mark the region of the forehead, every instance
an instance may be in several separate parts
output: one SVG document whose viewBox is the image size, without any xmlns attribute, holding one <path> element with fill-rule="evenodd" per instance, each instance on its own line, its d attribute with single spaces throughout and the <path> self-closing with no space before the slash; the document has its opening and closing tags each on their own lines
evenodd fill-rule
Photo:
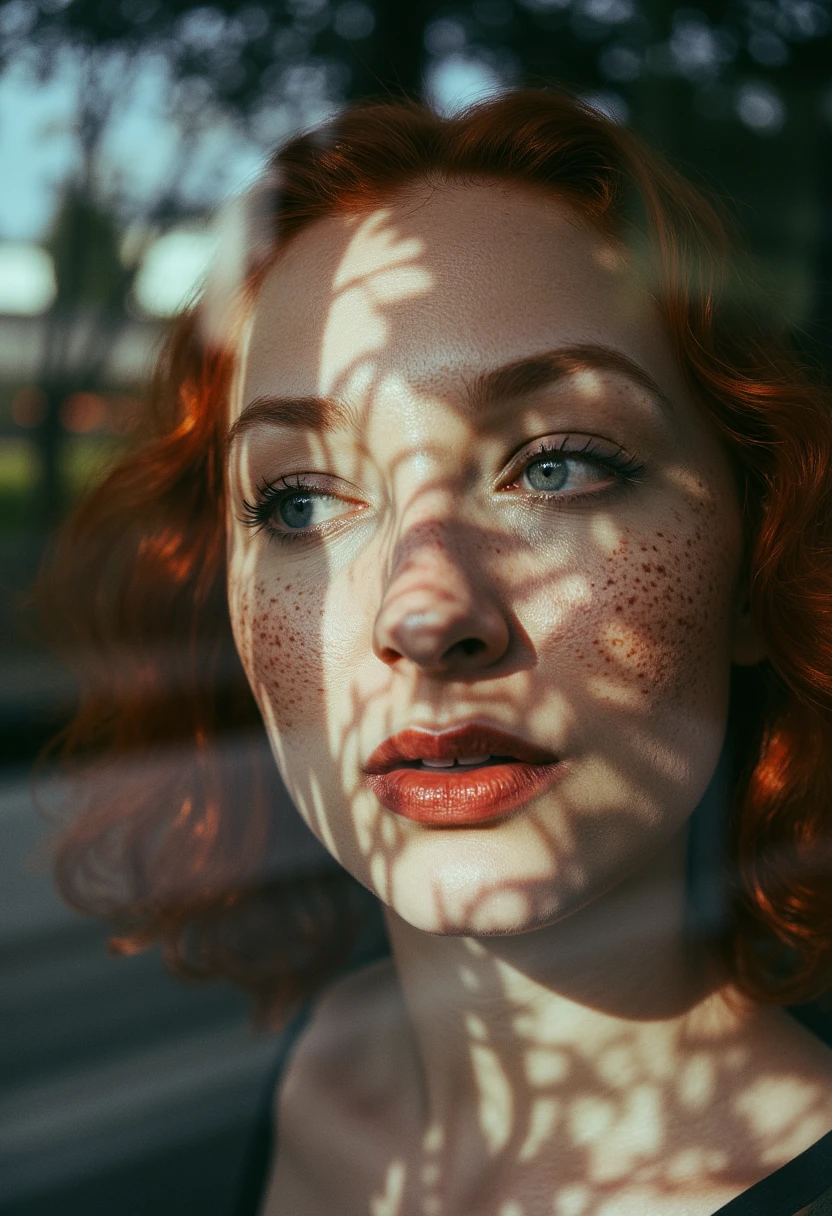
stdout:
<svg viewBox="0 0 832 1216">
<path fill-rule="evenodd" d="M 624 250 L 587 223 L 570 204 L 552 194 L 499 184 L 416 186 L 384 205 L 357 215 L 336 216 L 317 222 L 294 239 L 265 279 L 255 308 L 246 360 L 242 401 L 273 393 L 354 397 L 383 377 L 440 389 L 483 369 L 557 346 L 601 342 L 673 379 L 675 371 L 656 306 L 633 272 Z"/>
</svg>

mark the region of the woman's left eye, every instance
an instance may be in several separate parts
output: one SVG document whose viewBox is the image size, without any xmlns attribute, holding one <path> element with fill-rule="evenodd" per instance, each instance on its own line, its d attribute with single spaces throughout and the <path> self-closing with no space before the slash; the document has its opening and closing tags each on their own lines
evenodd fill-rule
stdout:
<svg viewBox="0 0 832 1216">
<path fill-rule="evenodd" d="M 525 467 L 517 480 L 522 487 L 539 493 L 580 490 L 609 481 L 613 478 L 610 470 L 582 457 L 563 455 L 547 455 L 534 460 Z"/>
<path fill-rule="evenodd" d="M 512 491 L 523 490 L 539 496 L 567 498 L 641 481 L 645 466 L 621 446 L 593 436 L 583 437 L 567 435 L 550 441 L 539 441 L 534 449 L 527 448 L 514 459 L 512 469 L 501 488 Z"/>
</svg>

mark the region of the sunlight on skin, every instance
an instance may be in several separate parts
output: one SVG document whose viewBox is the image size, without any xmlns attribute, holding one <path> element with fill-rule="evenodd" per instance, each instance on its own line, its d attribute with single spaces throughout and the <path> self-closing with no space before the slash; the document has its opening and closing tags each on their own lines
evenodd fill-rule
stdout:
<svg viewBox="0 0 832 1216">
<path fill-rule="evenodd" d="M 478 1115 L 480 1128 L 489 1154 L 494 1157 L 504 1148 L 511 1136 L 514 1112 L 513 1089 L 495 1051 L 483 1044 L 472 1044 L 470 1048 L 471 1061 L 479 1093 Z"/>
<path fill-rule="evenodd" d="M 681 1150 L 669 1158 L 664 1171 L 667 1180 L 677 1184 L 694 1181 L 699 1177 L 724 1169 L 728 1160 L 728 1153 L 709 1151 L 695 1147 Z"/>
<path fill-rule="evenodd" d="M 481 1041 L 487 1040 L 488 1032 L 484 1022 L 478 1015 L 471 1013 L 467 1013 L 464 1019 L 465 1027 L 469 1035 L 474 1039 Z"/>
<path fill-rule="evenodd" d="M 591 528 L 592 539 L 599 551 L 611 556 L 622 541 L 621 530 L 613 518 L 603 515 L 599 515 L 592 521 Z"/>
<path fill-rule="evenodd" d="M 795 1117 L 804 1112 L 812 1097 L 807 1093 L 795 1092 L 794 1088 L 773 1077 L 761 1082 L 748 1091 L 737 1104 L 737 1108 L 749 1119 L 755 1132 L 760 1135 L 770 1131 L 784 1129 Z"/>
<path fill-rule="evenodd" d="M 382 900 L 389 902 L 391 897 L 389 881 L 389 866 L 386 854 L 376 852 L 370 857 L 370 872 L 374 890 L 376 890 Z"/>
<path fill-rule="evenodd" d="M 538 1048 L 527 1052 L 525 1056 L 526 1070 L 526 1076 L 531 1086 L 547 1086 L 565 1079 L 569 1071 L 569 1061 L 567 1056 L 561 1052 Z"/>
<path fill-rule="evenodd" d="M 428 1153 L 438 1152 L 443 1147 L 444 1141 L 444 1130 L 441 1124 L 432 1124 L 426 1131 L 423 1137 L 422 1146 L 424 1151 Z"/>
<path fill-rule="evenodd" d="M 438 456 L 430 457 L 433 430 L 431 402 L 422 394 L 407 393 L 407 386 L 399 374 L 380 376 L 364 416 L 367 429 L 366 449 L 375 450 L 385 439 L 375 437 L 375 418 L 387 418 L 391 410 L 408 425 L 402 429 L 407 449 L 389 451 L 395 475 L 390 491 L 409 507 L 397 525 L 401 534 L 415 527 L 419 520 L 448 517 L 454 512 L 455 496 L 450 489 L 415 493 L 419 481 L 443 475 Z M 376 859 L 369 856 L 369 840 L 375 837 L 375 828 L 365 820 L 369 811 L 355 784 L 356 758 L 369 750 L 369 741 L 378 741 L 372 714 L 353 716 L 354 696 L 343 697 L 343 671 L 356 665 L 343 662 L 350 648 L 352 621 L 343 614 L 341 598 L 333 594 L 325 604 L 323 630 L 331 642 L 321 654 L 321 678 L 328 693 L 326 719 L 333 757 L 341 768 L 343 792 L 349 792 L 361 822 L 359 847 L 373 873 L 383 873 Z M 414 290 L 410 277 L 400 282 L 400 295 L 395 294 L 395 276 L 407 259 L 417 254 L 417 244 L 411 241 L 399 242 L 387 234 L 388 212 L 372 217 L 351 236 L 335 278 L 349 283 L 351 291 L 366 291 L 360 301 L 352 303 L 348 359 L 363 358 L 367 351 L 355 348 L 355 332 L 363 333 L 369 346 L 378 341 L 377 302 L 368 285 L 382 275 L 386 302 L 402 303 Z M 585 631 L 585 610 L 591 603 L 590 579 L 581 571 L 552 579 L 558 564 L 541 580 L 539 562 L 528 547 L 528 557 L 512 556 L 513 581 L 527 579 L 530 591 L 515 597 L 538 629 L 540 650 L 545 652 L 550 636 L 560 649 L 569 636 L 571 619 L 578 617 Z M 402 908 L 426 928 L 437 929 L 434 898 L 429 918 L 412 904 L 411 872 L 447 873 L 439 904 L 445 912 L 459 906 L 459 869 L 447 861 L 441 866 L 433 845 L 405 824 L 399 827 L 393 872 L 394 888 Z M 477 893 L 476 931 L 493 931 L 522 921 L 524 910 L 532 910 L 538 900 L 518 899 L 518 895 L 505 893 Z M 331 334 L 343 329 L 347 322 L 330 311 L 316 389 L 333 390 L 351 366 L 338 361 L 340 348 L 330 342 Z M 373 546 L 367 546 L 347 572 L 355 603 L 363 590 L 380 595 L 373 587 L 385 565 Z M 375 696 L 382 697 L 387 676 L 380 664 L 371 673 L 360 662 L 360 702 L 369 705 Z M 577 398 L 592 401 L 609 378 L 587 372 L 579 374 Z M 535 717 L 544 724 L 551 740 L 552 723 L 559 721 L 551 705 L 533 698 Z M 458 425 L 459 445 L 451 439 L 450 447 L 470 447 L 470 428 Z M 618 793 L 632 813 L 637 803 L 619 783 Z M 598 658 L 606 659 L 604 630 L 596 640 Z M 605 788 L 605 777 L 599 771 L 592 782 L 595 788 Z M 527 883 L 530 876 L 526 865 L 517 882 Z M 319 455 L 320 438 L 314 438 L 313 456 Z M 382 841 L 388 850 L 393 849 L 388 832 Z M 242 580 L 251 582 L 251 574 L 244 568 Z M 301 790 L 292 789 L 298 801 L 304 801 Z M 354 461 L 349 474 L 359 477 Z M 635 633 L 628 648 L 635 653 Z M 595 799 L 594 815 L 602 812 Z M 394 344 L 395 338 L 386 334 L 387 343 Z M 472 873 L 469 862 L 462 872 Z M 563 703 L 561 691 L 554 694 Z M 432 856 L 422 856 L 427 847 Z M 495 569 L 500 570 L 498 553 Z M 390 261 L 390 248 L 396 253 Z M 505 542 L 511 548 L 510 535 Z"/>
<path fill-rule="evenodd" d="M 329 851 L 337 860 L 341 861 L 337 842 L 330 826 L 323 792 L 316 776 L 312 774 L 302 802 L 297 806 L 306 820 Z"/>
<path fill-rule="evenodd" d="M 590 1193 L 589 1188 L 581 1184 L 562 1187 L 553 1204 L 553 1213 L 557 1216 L 582 1216 L 589 1211 Z"/>
<path fill-rule="evenodd" d="M 632 1092 L 626 1095 L 618 1129 L 622 1147 L 622 1155 L 626 1157 L 648 1157 L 652 1160 L 659 1159 L 664 1141 L 665 1118 L 661 1106 L 661 1094 L 656 1086 L 642 1085 L 633 1088 Z M 632 1166 L 629 1158 L 619 1172 L 622 1177 Z"/>
<path fill-rule="evenodd" d="M 393 1161 L 388 1168 L 384 1195 L 372 1198 L 370 1206 L 371 1216 L 400 1216 L 406 1176 L 406 1168 L 403 1161 Z"/>
<path fill-rule="evenodd" d="M 636 1083 L 640 1075 L 634 1051 L 630 1044 L 617 1042 L 598 1052 L 595 1064 L 599 1078 L 608 1086 L 618 1089 L 630 1087 Z"/>
<path fill-rule="evenodd" d="M 388 339 L 389 325 L 383 310 L 406 299 L 414 299 L 428 295 L 433 281 L 424 265 L 417 262 L 422 252 L 422 242 L 417 239 L 398 240 L 388 221 L 390 213 L 384 210 L 373 214 L 361 223 L 347 248 L 333 281 L 333 297 L 321 347 L 318 391 L 327 394 L 339 390 L 343 379 L 342 336 L 344 327 L 351 330 L 356 340 L 349 357 L 352 365 L 366 361 L 368 356 L 383 349 Z"/>
<path fill-rule="evenodd" d="M 698 1052 L 691 1056 L 682 1069 L 677 1079 L 677 1091 L 679 1099 L 683 1106 L 692 1111 L 704 1111 L 713 1100 L 717 1078 L 713 1058 L 705 1052 Z"/>
<path fill-rule="evenodd" d="M 546 1149 L 554 1134 L 561 1114 L 561 1104 L 552 1098 L 538 1098 L 533 1101 L 529 1117 L 528 1132 L 517 1153 L 518 1162 L 530 1162 Z"/>
<path fill-rule="evenodd" d="M 592 1095 L 574 1097 L 567 1116 L 569 1131 L 573 1144 L 584 1146 L 595 1143 L 605 1136 L 604 1151 L 608 1150 L 609 1141 L 607 1137 L 615 1121 L 615 1108 L 612 1102 Z"/>
<path fill-rule="evenodd" d="M 480 982 L 475 972 L 470 967 L 464 966 L 459 968 L 459 977 L 464 987 L 472 992 L 476 992 L 480 986 Z"/>
<path fill-rule="evenodd" d="M 715 1102 L 755 1058 L 731 1044 L 748 1013 L 712 1007 L 713 1033 L 687 1016 L 691 1003 L 705 998 L 682 958 L 686 822 L 710 787 L 724 738 L 731 660 L 750 627 L 740 618 L 741 515 L 729 464 L 679 376 L 652 301 L 628 272 L 626 259 L 549 198 L 485 185 L 418 193 L 361 217 L 324 220 L 294 240 L 269 274 L 257 305 L 240 398 L 326 394 L 346 404 L 355 424 L 331 430 L 259 426 L 240 439 L 229 467 L 229 500 L 238 505 L 281 477 L 321 477 L 343 513 L 316 538 L 276 536 L 229 519 L 229 601 L 237 643 L 288 790 L 310 827 L 345 867 L 387 904 L 408 1035 L 373 1033 L 373 1047 L 390 1051 L 388 1090 L 365 1069 L 344 1087 L 345 1127 L 362 1118 L 361 1135 L 332 1142 L 381 1146 L 344 1164 L 363 1178 L 355 1210 L 375 1216 L 442 1216 L 473 1209 L 481 1216 L 532 1216 L 526 1197 L 547 1193 L 556 1216 L 707 1214 L 746 1183 L 729 1175 L 707 1137 Z M 558 756 L 558 780 L 514 813 L 483 827 L 427 827 L 388 811 L 368 788 L 361 767 L 380 742 L 406 727 L 436 728 L 485 718 Z M 565 505 L 518 488 L 521 471 L 499 481 L 518 452 L 571 438 L 601 442 L 642 460 L 644 473 Z M 584 366 L 480 419 L 467 398 L 479 373 L 521 359 L 584 343 L 602 343 L 632 359 L 659 383 L 671 409 L 619 372 Z M 485 609 L 504 626 L 503 650 L 466 668 L 390 645 L 410 619 L 435 620 L 461 606 L 475 638 Z M 766 1137 L 810 1111 L 809 1099 L 778 1126 L 755 1129 L 744 1106 L 720 1115 L 723 1137 L 741 1133 L 752 1175 Z M 420 1077 L 419 1114 L 402 1126 L 384 1103 L 407 1068 Z M 692 1139 L 705 1179 L 693 1199 L 685 1157 Z M 365 1009 L 343 1019 L 348 1030 L 365 1024 Z"/>
</svg>

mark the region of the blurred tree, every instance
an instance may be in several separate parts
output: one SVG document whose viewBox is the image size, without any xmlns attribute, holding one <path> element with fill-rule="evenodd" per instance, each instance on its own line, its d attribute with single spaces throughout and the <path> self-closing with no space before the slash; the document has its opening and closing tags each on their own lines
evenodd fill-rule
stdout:
<svg viewBox="0 0 832 1216">
<path fill-rule="evenodd" d="M 46 511 L 52 520 L 61 507 L 56 480 L 60 398 L 70 388 L 93 388 L 103 369 L 102 357 L 125 316 L 124 301 L 147 243 L 182 217 L 206 211 L 227 188 L 215 153 L 212 171 L 205 170 L 206 150 L 217 130 L 232 131 L 239 142 L 259 150 L 350 98 L 369 94 L 426 92 L 439 105 L 464 101 L 503 85 L 563 80 L 599 106 L 644 133 L 689 172 L 733 198 L 756 250 L 773 272 L 789 320 L 826 338 L 832 314 L 832 8 L 829 0 L 704 0 L 695 5 L 649 0 L 281 0 L 258 2 L 162 0 L 0 0 L 0 64 L 25 61 L 43 78 L 63 72 L 75 80 L 77 163 L 68 179 L 53 238 L 60 289 L 47 330 L 43 383 L 51 406 L 41 433 Z M 142 175 L 113 152 L 113 132 L 143 91 L 146 105 L 149 81 L 160 119 L 176 132 L 166 171 Z M 96 321 L 98 337 L 83 344 L 88 355 L 66 372 L 66 354 L 79 308 Z M 124 258 L 124 231 L 132 232 L 130 259 Z M 194 174 L 201 164 L 202 187 L 195 191 Z M 92 287 L 91 266 L 103 281 Z"/>
</svg>

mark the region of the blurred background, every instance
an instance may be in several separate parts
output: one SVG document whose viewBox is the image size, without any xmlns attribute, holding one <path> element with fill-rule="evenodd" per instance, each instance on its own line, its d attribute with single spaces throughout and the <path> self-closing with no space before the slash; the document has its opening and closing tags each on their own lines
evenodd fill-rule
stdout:
<svg viewBox="0 0 832 1216">
<path fill-rule="evenodd" d="M 114 962 L 104 955 L 105 932 L 64 911 L 50 890 L 43 831 L 29 791 L 31 760 L 73 709 L 73 683 L 32 637 L 25 596 L 53 528 L 118 451 L 129 422 L 141 408 L 147 373 L 166 322 L 197 287 L 216 246 L 211 213 L 255 177 L 270 146 L 360 96 L 407 92 L 447 112 L 505 87 L 561 81 L 662 149 L 679 168 L 726 201 L 750 245 L 753 268 L 795 339 L 821 367 L 828 359 L 832 310 L 832 3 L 828 0 L 739 0 L 691 5 L 649 0 L 277 0 L 266 3 L 188 3 L 184 0 L 0 0 L 0 833 L 0 1212 L 5 1216 L 118 1213 L 231 1214 L 252 1119 L 277 1040 L 248 1033 L 244 1000 L 218 985 L 194 992 L 167 979 L 156 954 Z"/>
</svg>

